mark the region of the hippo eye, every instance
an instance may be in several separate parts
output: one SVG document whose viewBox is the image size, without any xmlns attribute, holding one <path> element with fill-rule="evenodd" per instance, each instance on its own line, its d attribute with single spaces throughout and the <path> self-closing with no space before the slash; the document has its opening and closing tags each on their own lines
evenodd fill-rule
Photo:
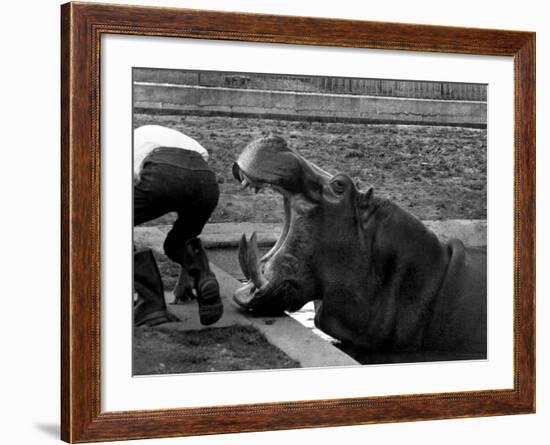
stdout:
<svg viewBox="0 0 550 445">
<path fill-rule="evenodd" d="M 331 186 L 334 192 L 338 194 L 340 194 L 344 193 L 345 189 L 345 183 L 340 179 L 335 179 L 335 180 L 331 182 Z"/>
</svg>

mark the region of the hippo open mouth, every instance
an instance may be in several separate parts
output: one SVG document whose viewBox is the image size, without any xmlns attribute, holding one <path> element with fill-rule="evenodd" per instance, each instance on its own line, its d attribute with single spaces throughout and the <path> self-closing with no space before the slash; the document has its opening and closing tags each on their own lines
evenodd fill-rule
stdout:
<svg viewBox="0 0 550 445">
<path fill-rule="evenodd" d="M 285 217 L 284 226 L 280 237 L 272 249 L 260 259 L 255 233 L 249 240 L 242 236 L 239 252 L 239 261 L 247 282 L 234 292 L 234 299 L 241 307 L 260 315 L 278 315 L 286 311 L 296 311 L 310 300 L 320 300 L 316 307 L 315 326 L 333 337 L 373 351 L 445 351 L 483 358 L 486 353 L 486 256 L 467 248 L 457 239 L 444 244 L 417 218 L 386 199 L 375 196 L 372 188 L 366 191 L 359 190 L 348 175 L 342 174 L 330 175 L 301 156 L 280 137 L 270 136 L 254 141 L 246 147 L 233 166 L 233 175 L 243 186 L 258 189 L 268 186 L 283 194 Z"/>
<path fill-rule="evenodd" d="M 317 193 L 329 179 L 330 175 L 307 161 L 287 146 L 286 142 L 281 137 L 271 136 L 253 142 L 246 147 L 233 167 L 233 176 L 246 188 L 254 189 L 257 193 L 262 188 L 269 187 L 282 194 L 284 202 L 284 223 L 282 233 L 273 248 L 260 259 L 256 233 L 248 240 L 243 234 L 239 247 L 239 262 L 247 282 L 235 292 L 234 299 L 241 307 L 259 314 L 277 315 L 286 310 L 293 311 L 297 310 L 314 297 L 310 277 L 312 272 L 306 259 L 313 254 L 310 238 L 306 232 L 308 224 L 304 225 L 305 215 L 316 198 Z"/>
</svg>

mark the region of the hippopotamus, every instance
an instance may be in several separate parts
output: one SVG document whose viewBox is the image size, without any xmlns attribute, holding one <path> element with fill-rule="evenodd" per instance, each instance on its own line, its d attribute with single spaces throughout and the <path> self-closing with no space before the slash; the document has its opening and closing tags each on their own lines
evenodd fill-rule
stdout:
<svg viewBox="0 0 550 445">
<path fill-rule="evenodd" d="M 373 189 L 359 190 L 350 177 L 341 173 L 332 175 L 305 159 L 280 136 L 270 135 L 254 141 L 245 147 L 233 166 L 233 176 L 244 186 L 258 190 L 264 187 L 271 187 L 283 196 L 285 219 L 281 236 L 271 250 L 260 259 L 255 234 L 248 241 L 243 234 L 239 250 L 239 261 L 247 282 L 235 291 L 233 298 L 239 307 L 254 314 L 271 316 L 299 310 L 306 302 L 315 301 L 315 325 L 330 336 L 374 354 L 406 352 L 468 358 L 486 358 L 486 251 L 467 247 L 457 239 L 444 243 L 417 218 L 389 200 L 375 195 Z"/>
</svg>

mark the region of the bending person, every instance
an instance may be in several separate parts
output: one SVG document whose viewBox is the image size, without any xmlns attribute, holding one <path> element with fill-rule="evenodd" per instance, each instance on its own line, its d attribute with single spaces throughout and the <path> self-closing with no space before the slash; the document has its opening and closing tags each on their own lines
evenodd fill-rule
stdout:
<svg viewBox="0 0 550 445">
<path fill-rule="evenodd" d="M 168 258 L 182 266 L 174 294 L 174 302 L 193 297 L 192 288 L 196 293 L 201 324 L 208 325 L 214 323 L 222 317 L 223 307 L 219 294 L 219 286 L 214 273 L 210 270 L 207 256 L 198 236 L 215 208 L 219 197 L 219 189 L 216 176 L 208 164 L 208 152 L 198 142 L 178 131 L 157 125 L 145 125 L 134 130 L 134 226 L 157 218 L 169 212 L 177 212 L 177 218 L 164 241 L 164 250 Z M 138 296 L 134 308 L 134 325 L 154 325 L 178 319 L 167 311 L 161 277 L 151 249 L 134 253 L 134 288 Z"/>
</svg>

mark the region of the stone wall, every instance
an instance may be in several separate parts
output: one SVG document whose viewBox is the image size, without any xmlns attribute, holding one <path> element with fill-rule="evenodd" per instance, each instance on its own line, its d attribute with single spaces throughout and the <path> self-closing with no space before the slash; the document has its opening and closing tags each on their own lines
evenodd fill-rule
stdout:
<svg viewBox="0 0 550 445">
<path fill-rule="evenodd" d="M 487 111 L 487 104 L 483 101 L 428 99 L 374 96 L 355 94 L 343 94 L 236 88 L 135 81 L 134 86 L 134 108 L 138 112 L 179 113 L 206 115 L 248 116 L 298 120 L 342 121 L 405 124 L 450 125 L 459 126 L 486 127 Z"/>
</svg>

